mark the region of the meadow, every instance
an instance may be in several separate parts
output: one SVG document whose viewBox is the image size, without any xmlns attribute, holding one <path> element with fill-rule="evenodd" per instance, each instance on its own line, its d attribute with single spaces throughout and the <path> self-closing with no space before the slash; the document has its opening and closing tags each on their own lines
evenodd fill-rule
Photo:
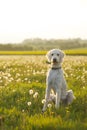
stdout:
<svg viewBox="0 0 87 130">
<path fill-rule="evenodd" d="M 43 114 L 41 113 L 43 105 L 45 95 L 46 81 L 46 74 L 48 69 L 50 65 L 49 66 L 46 62 L 46 58 L 44 55 L 40 56 L 40 55 L 35 56 L 29 55 L 31 56 L 17 56 L 13 55 L 15 56 L 0 56 L 0 130 L 49 130 L 47 129 L 54 130 L 87 130 L 87 56 L 66 56 L 62 66 L 64 70 L 64 74 L 68 85 L 68 89 L 72 89 L 76 98 L 71 105 L 67 106 L 62 106 L 62 104 L 58 110 L 55 109 L 54 104 L 48 105 L 47 111 Z"/>
</svg>

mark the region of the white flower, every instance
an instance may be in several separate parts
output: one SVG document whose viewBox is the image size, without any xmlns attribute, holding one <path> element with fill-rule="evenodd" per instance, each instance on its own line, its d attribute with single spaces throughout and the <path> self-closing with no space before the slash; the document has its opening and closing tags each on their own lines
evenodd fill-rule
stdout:
<svg viewBox="0 0 87 130">
<path fill-rule="evenodd" d="M 21 75 L 18 73 L 16 73 L 16 77 L 19 77 Z"/>
<path fill-rule="evenodd" d="M 15 88 L 14 90 L 13 88 L 13 92 L 16 92 Z"/>
<path fill-rule="evenodd" d="M 33 98 L 37 98 L 38 96 L 38 92 L 35 92 L 34 96 L 33 94 Z"/>
<path fill-rule="evenodd" d="M 15 81 L 17 82 L 21 82 L 21 79 L 19 78 Z"/>
<path fill-rule="evenodd" d="M 29 79 L 27 78 L 23 79 L 26 81 Z"/>
<path fill-rule="evenodd" d="M 9 73 L 6 75 L 9 77 L 11 77 L 11 74 Z"/>
<path fill-rule="evenodd" d="M 32 95 L 33 94 L 33 90 L 31 90 L 33 89 L 29 90 L 29 94 Z"/>
<path fill-rule="evenodd" d="M 52 107 L 52 104 L 49 104 L 47 105 L 49 109 L 50 108 Z"/>
<path fill-rule="evenodd" d="M 21 111 L 24 112 L 24 109 Z"/>
<path fill-rule="evenodd" d="M 85 87 L 82 88 L 85 89 Z"/>
<path fill-rule="evenodd" d="M 31 102 L 27 102 L 27 105 L 30 106 L 31 106 Z"/>
<path fill-rule="evenodd" d="M 42 103 L 43 105 L 46 101 L 44 98 L 42 101 Z"/>
</svg>

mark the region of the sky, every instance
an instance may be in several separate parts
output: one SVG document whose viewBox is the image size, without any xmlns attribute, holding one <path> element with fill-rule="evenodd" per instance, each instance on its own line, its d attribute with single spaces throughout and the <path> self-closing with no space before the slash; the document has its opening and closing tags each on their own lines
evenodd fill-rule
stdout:
<svg viewBox="0 0 87 130">
<path fill-rule="evenodd" d="M 87 0 L 0 0 L 0 43 L 16 43 L 21 42 L 25 39 L 32 38 L 53 39 L 51 38 L 59 39 L 78 38 L 87 39 Z"/>
</svg>

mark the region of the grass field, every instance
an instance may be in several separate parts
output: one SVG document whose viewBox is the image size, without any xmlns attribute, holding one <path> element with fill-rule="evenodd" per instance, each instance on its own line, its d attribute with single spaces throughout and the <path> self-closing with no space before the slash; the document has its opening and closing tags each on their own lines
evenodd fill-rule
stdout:
<svg viewBox="0 0 87 130">
<path fill-rule="evenodd" d="M 64 73 L 66 80 L 68 84 L 68 89 L 72 89 L 76 98 L 72 104 L 68 106 L 62 106 L 62 104 L 58 110 L 55 109 L 54 104 L 52 104 L 52 107 L 48 107 L 47 111 L 43 114 L 41 114 L 41 112 L 43 105 L 43 99 L 44 99 L 46 84 L 45 86 L 46 73 L 49 67 L 49 65 L 44 61 L 46 61 L 45 56 L 0 56 L 0 130 L 87 130 L 87 57 L 85 56 L 66 56 L 63 65 Z"/>
<path fill-rule="evenodd" d="M 48 51 L 0 51 L 0 55 L 45 55 L 47 52 Z M 87 48 L 77 48 L 79 49 L 74 49 L 66 50 L 64 51 L 66 55 L 87 55 Z"/>
</svg>

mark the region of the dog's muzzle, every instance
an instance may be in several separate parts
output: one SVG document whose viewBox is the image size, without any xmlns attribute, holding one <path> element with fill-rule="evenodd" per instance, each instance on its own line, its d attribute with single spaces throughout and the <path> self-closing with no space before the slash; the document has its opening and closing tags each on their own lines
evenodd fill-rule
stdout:
<svg viewBox="0 0 87 130">
<path fill-rule="evenodd" d="M 57 59 L 55 57 L 53 60 L 53 63 L 57 63 Z"/>
</svg>

